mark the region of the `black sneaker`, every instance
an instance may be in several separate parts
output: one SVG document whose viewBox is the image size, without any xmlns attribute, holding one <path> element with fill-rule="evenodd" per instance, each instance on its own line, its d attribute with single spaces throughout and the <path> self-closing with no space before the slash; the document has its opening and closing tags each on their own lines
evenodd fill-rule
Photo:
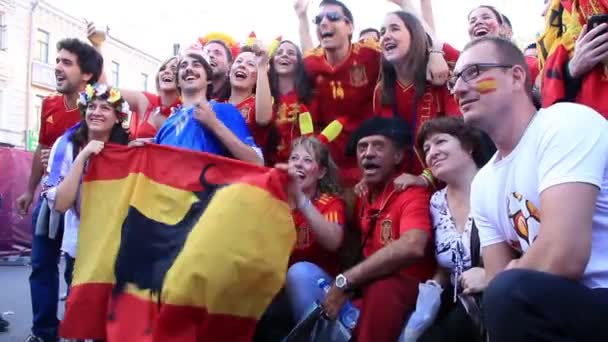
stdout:
<svg viewBox="0 0 608 342">
<path fill-rule="evenodd" d="M 30 335 L 23 341 L 26 342 L 43 342 L 45 341 L 41 338 L 34 335 Z"/>
</svg>

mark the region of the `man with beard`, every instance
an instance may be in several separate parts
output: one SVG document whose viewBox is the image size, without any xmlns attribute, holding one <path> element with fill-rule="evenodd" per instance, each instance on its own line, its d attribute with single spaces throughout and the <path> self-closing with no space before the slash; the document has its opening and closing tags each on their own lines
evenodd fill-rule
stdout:
<svg viewBox="0 0 608 342">
<path fill-rule="evenodd" d="M 261 150 L 257 147 L 244 119 L 238 110 L 232 104 L 218 103 L 214 100 L 208 101 L 207 96 L 208 79 L 213 73 L 212 69 L 205 59 L 199 54 L 188 54 L 179 61 L 177 73 L 178 87 L 181 94 L 183 106 L 170 117 L 165 122 L 158 132 L 155 138 L 156 143 L 175 146 L 229 157 L 256 164 L 264 164 Z"/>
<path fill-rule="evenodd" d="M 57 84 L 56 90 L 59 94 L 48 96 L 42 102 L 39 138 L 39 144 L 34 154 L 31 173 L 27 189 L 17 200 L 17 207 L 22 215 L 26 214 L 32 202 L 35 191 L 42 178 L 44 171 L 47 167 L 50 149 L 56 140 L 65 133 L 67 129 L 79 122 L 81 118 L 77 103 L 79 92 L 83 91 L 86 85 L 96 83 L 101 74 L 103 66 L 103 57 L 91 46 L 76 39 L 64 39 L 57 43 L 58 54 L 56 60 L 55 73 Z M 57 305 L 59 292 L 58 264 L 60 257 L 60 249 L 62 241 L 63 227 L 61 222 L 54 237 L 51 233 L 44 235 L 34 235 L 32 242 L 30 286 L 33 314 L 32 334 L 26 341 L 32 342 L 45 341 L 58 341 L 57 331 L 59 322 L 57 318 Z M 40 201 L 33 213 L 33 226 L 36 228 Z M 71 272 L 68 267 L 65 272 Z"/>
<path fill-rule="evenodd" d="M 211 68 L 212 72 L 211 77 L 209 78 L 211 86 L 210 98 L 222 102 L 227 101 L 230 96 L 230 90 L 229 71 L 234 57 L 231 50 L 223 40 L 211 40 L 203 46 L 203 55 Z"/>
<path fill-rule="evenodd" d="M 431 225 L 429 213 L 430 191 L 422 187 L 410 187 L 403 191 L 395 191 L 394 180 L 399 174 L 399 170 L 406 148 L 412 148 L 410 130 L 406 122 L 398 118 L 373 117 L 364 122 L 354 133 L 350 141 L 348 151 L 356 155 L 363 179 L 369 187 L 369 193 L 357 200 L 356 213 L 362 241 L 361 246 L 364 258 L 361 262 L 338 275 L 322 303 L 325 315 L 334 320 L 355 289 L 362 291 L 360 315 L 354 331 L 356 341 L 397 341 L 408 315 L 415 309 L 419 283 L 430 279 L 436 270 L 431 242 Z"/>
</svg>

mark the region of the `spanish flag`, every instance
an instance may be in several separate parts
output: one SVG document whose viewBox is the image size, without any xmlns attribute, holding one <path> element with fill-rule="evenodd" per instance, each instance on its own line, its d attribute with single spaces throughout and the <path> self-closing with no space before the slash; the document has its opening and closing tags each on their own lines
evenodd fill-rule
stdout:
<svg viewBox="0 0 608 342">
<path fill-rule="evenodd" d="M 283 284 L 289 256 L 295 241 L 295 231 L 284 188 L 287 178 L 277 170 L 264 168 L 225 158 L 160 145 L 149 145 L 139 148 L 107 146 L 100 155 L 92 157 L 83 183 L 78 248 L 74 277 L 60 331 L 61 337 L 77 339 L 105 339 L 109 341 L 251 341 L 257 321 Z"/>
</svg>

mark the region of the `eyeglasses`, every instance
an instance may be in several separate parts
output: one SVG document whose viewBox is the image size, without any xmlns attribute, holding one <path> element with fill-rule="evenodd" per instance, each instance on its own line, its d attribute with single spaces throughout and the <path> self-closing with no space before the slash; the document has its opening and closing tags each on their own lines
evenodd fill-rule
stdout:
<svg viewBox="0 0 608 342">
<path fill-rule="evenodd" d="M 468 82 L 476 78 L 483 72 L 493 68 L 510 68 L 514 66 L 509 64 L 487 63 L 476 63 L 468 66 L 461 71 L 452 75 L 447 82 L 447 87 L 452 93 L 459 78 L 461 78 L 464 82 Z"/>
<path fill-rule="evenodd" d="M 319 25 L 323 19 L 323 18 L 327 18 L 329 21 L 334 22 L 344 19 L 345 21 L 349 21 L 348 20 L 345 16 L 338 12 L 334 11 L 330 12 L 322 13 L 314 17 L 313 22 L 315 25 Z"/>
</svg>

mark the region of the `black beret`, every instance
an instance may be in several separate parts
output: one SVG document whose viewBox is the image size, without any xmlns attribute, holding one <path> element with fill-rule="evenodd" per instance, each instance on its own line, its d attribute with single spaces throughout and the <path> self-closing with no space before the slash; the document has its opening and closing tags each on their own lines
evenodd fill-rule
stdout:
<svg viewBox="0 0 608 342">
<path fill-rule="evenodd" d="M 382 135 L 389 139 L 400 149 L 412 144 L 412 135 L 410 127 L 403 119 L 395 117 L 384 117 L 374 116 L 361 124 L 351 136 L 346 151 L 347 156 L 355 156 L 356 152 L 356 147 L 359 141 L 363 138 L 374 135 Z"/>
</svg>

